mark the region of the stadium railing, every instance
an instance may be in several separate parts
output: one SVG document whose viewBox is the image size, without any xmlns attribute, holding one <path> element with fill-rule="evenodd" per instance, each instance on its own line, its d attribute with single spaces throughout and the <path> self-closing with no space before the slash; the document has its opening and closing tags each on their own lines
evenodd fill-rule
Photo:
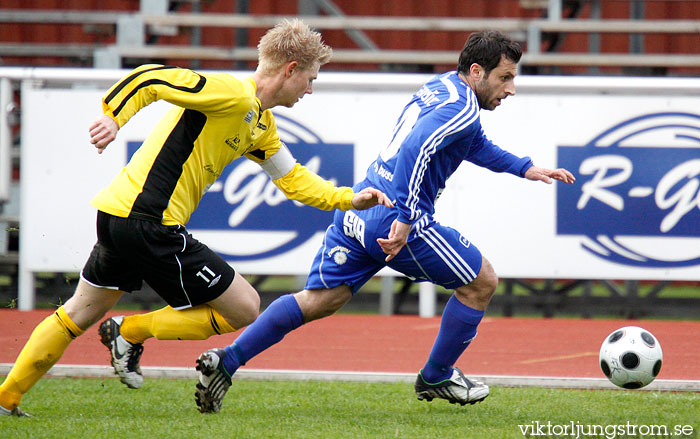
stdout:
<svg viewBox="0 0 700 439">
<path fill-rule="evenodd" d="M 473 18 L 425 17 L 324 16 L 298 16 L 312 27 L 320 29 L 410 31 L 452 31 L 459 32 L 495 29 L 512 34 L 527 43 L 521 66 L 534 66 L 700 67 L 700 54 L 607 53 L 544 53 L 540 50 L 543 33 L 562 33 L 683 34 L 696 34 L 700 32 L 700 20 L 565 19 Z M 116 45 L 84 44 L 56 44 L 0 43 L 0 56 L 70 56 L 93 57 L 95 67 L 118 68 L 125 57 L 138 59 L 159 58 L 253 61 L 257 59 L 256 49 L 251 47 L 215 47 L 154 44 L 145 44 L 146 29 L 175 29 L 182 27 L 269 28 L 286 16 L 276 15 L 189 13 L 172 13 L 156 14 L 43 10 L 0 10 L 0 23 L 17 23 L 107 24 L 116 26 Z M 455 53 L 451 51 L 417 50 L 380 50 L 372 47 L 360 49 L 341 49 L 334 52 L 334 62 L 381 64 L 391 63 L 444 65 L 454 63 Z"/>
</svg>

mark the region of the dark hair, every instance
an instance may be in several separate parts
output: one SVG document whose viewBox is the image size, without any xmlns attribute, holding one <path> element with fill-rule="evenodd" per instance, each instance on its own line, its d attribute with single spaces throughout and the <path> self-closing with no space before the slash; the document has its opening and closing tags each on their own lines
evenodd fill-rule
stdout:
<svg viewBox="0 0 700 439">
<path fill-rule="evenodd" d="M 468 72 L 472 64 L 476 63 L 483 67 L 487 75 L 498 65 L 503 54 L 508 59 L 515 63 L 519 62 L 522 55 L 522 49 L 520 45 L 501 32 L 493 30 L 486 30 L 473 33 L 469 36 L 462 51 L 461 51 L 457 68 L 459 72 Z"/>
</svg>

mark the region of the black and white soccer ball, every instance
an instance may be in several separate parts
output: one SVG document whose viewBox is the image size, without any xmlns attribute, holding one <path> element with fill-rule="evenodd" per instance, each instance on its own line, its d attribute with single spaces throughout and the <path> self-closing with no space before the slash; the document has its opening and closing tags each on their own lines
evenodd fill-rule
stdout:
<svg viewBox="0 0 700 439">
<path fill-rule="evenodd" d="M 638 389 L 650 384 L 658 375 L 662 365 L 663 355 L 660 343 L 650 332 L 642 328 L 634 326 L 627 326 L 612 332 L 603 342 L 600 351 L 599 358 L 600 366 L 604 374 L 613 384 L 626 389 Z"/>
</svg>

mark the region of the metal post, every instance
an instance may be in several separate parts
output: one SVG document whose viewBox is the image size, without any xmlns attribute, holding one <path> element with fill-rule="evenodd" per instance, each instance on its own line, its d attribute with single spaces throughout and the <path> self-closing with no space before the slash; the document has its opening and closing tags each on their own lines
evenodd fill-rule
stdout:
<svg viewBox="0 0 700 439">
<path fill-rule="evenodd" d="M 164 15 L 168 13 L 170 0 L 140 0 L 140 13 L 148 15 Z M 177 35 L 178 27 L 169 25 L 150 25 L 149 30 L 151 34 L 173 36 Z M 197 1 L 192 3 L 193 12 L 197 12 L 195 9 L 199 6 L 199 2 Z"/>
<path fill-rule="evenodd" d="M 243 48 L 248 47 L 249 28 L 240 27 L 235 30 L 235 37 L 234 46 Z M 236 14 L 250 14 L 250 0 L 236 0 Z M 248 69 L 248 62 L 244 60 L 239 60 L 234 63 L 234 69 L 241 70 Z"/>
<path fill-rule="evenodd" d="M 116 46 L 120 47 L 142 47 L 145 43 L 145 31 L 142 19 L 136 15 L 120 15 L 117 20 L 117 25 Z M 94 51 L 93 67 L 101 69 L 117 69 L 121 68 L 121 55 L 117 47 L 113 46 L 103 48 Z"/>
<path fill-rule="evenodd" d="M 541 50 L 541 33 L 540 29 L 534 20 L 528 24 L 527 39 L 527 53 L 532 54 L 539 54 Z"/>
<path fill-rule="evenodd" d="M 308 16 L 319 15 L 320 11 L 320 7 L 316 3 L 314 0 L 298 0 L 298 14 L 302 16 Z"/>
<path fill-rule="evenodd" d="M 554 21 L 561 20 L 562 14 L 562 0 L 549 0 L 548 7 L 548 19 Z"/>
<path fill-rule="evenodd" d="M 9 200 L 10 196 L 10 188 L 12 176 L 12 163 L 11 154 L 12 142 L 10 118 L 10 113 L 13 103 L 12 89 L 10 80 L 7 77 L 0 79 L 0 203 Z"/>
<path fill-rule="evenodd" d="M 626 318 L 631 319 L 636 319 L 642 317 L 643 313 L 641 309 L 641 302 L 639 299 L 639 281 L 635 280 L 629 280 L 625 282 L 626 292 L 626 296 L 625 301 L 627 305 L 627 313 Z"/>
<path fill-rule="evenodd" d="M 394 296 L 394 286 L 395 280 L 394 276 L 383 276 L 381 279 L 381 286 L 379 306 L 379 310 L 380 314 L 385 315 L 392 315 L 394 306 L 393 300 Z"/>
<path fill-rule="evenodd" d="M 595 32 L 589 34 L 589 53 L 593 53 L 596 54 L 600 53 L 601 45 L 601 38 L 599 33 Z M 601 18 L 601 9 L 600 0 L 592 0 L 590 8 L 590 18 L 593 20 L 597 20 Z M 593 74 L 597 74 L 600 72 L 600 68 L 597 66 L 590 66 L 589 69 L 589 73 Z"/>
<path fill-rule="evenodd" d="M 1 78 L 0 81 L 0 214 L 4 214 L 5 205 L 10 199 L 10 190 L 12 178 L 12 162 L 11 151 L 12 143 L 10 116 L 10 112 L 13 104 L 11 83 L 8 78 Z M 3 215 L 0 215 L 0 255 L 8 253 L 8 244 L 9 240 L 7 231 L 8 223 L 3 219 Z"/>
<path fill-rule="evenodd" d="M 504 296 L 503 317 L 512 317 L 513 315 L 514 293 L 513 289 L 514 283 L 512 279 L 504 279 Z"/>
<path fill-rule="evenodd" d="M 134 15 L 120 15 L 117 20 L 117 31 L 116 40 L 117 46 L 128 47 L 142 47 L 145 43 L 145 31 L 143 21 L 140 16 Z"/>
<path fill-rule="evenodd" d="M 97 69 L 121 69 L 121 56 L 114 46 L 110 46 L 104 48 L 95 50 L 93 57 L 93 67 Z"/>
<path fill-rule="evenodd" d="M 20 251 L 20 265 L 18 281 L 18 309 L 21 311 L 30 311 L 34 309 L 35 305 L 34 273 L 22 268 L 21 255 Z"/>
<path fill-rule="evenodd" d="M 302 6 L 309 12 L 314 9 L 318 10 L 322 10 L 332 16 L 341 17 L 346 17 L 342 10 L 330 0 L 300 0 L 299 5 L 301 9 Z M 346 29 L 345 32 L 360 48 L 368 50 L 378 50 L 377 45 L 369 38 L 365 32 L 355 29 Z M 315 2 L 315 6 L 311 4 Z"/>
<path fill-rule="evenodd" d="M 632 33 L 629 37 L 629 52 L 631 53 L 640 54 L 644 52 L 644 34 L 638 33 Z M 645 4 L 644 0 L 633 0 L 630 4 L 630 19 L 635 20 L 643 20 L 645 13 Z"/>
<path fill-rule="evenodd" d="M 34 277 L 34 273 L 27 269 L 30 256 L 27 251 L 23 251 L 23 245 L 29 242 L 28 238 L 23 236 L 25 228 L 20 227 L 19 246 L 19 256 L 18 269 L 19 273 L 18 280 L 18 309 L 22 311 L 29 311 L 34 309 L 35 303 Z M 27 204 L 23 200 L 27 199 L 26 194 L 28 190 L 28 179 L 26 175 L 24 179 L 20 179 L 20 210 L 19 221 L 21 226 L 22 219 L 26 217 L 25 213 L 28 209 Z M 34 86 L 34 80 L 22 80 L 20 87 L 21 96 L 28 96 L 28 90 Z M 28 148 L 20 148 L 20 169 L 28 158 L 26 157 Z M 27 125 L 22 123 L 22 132 L 26 129 Z M 22 139 L 26 138 L 23 134 Z"/>
<path fill-rule="evenodd" d="M 435 285 L 429 282 L 419 282 L 419 317 L 434 317 L 436 314 L 436 304 L 437 294 Z"/>
<path fill-rule="evenodd" d="M 201 26 L 194 26 L 191 28 L 190 41 L 190 45 L 194 47 L 201 47 L 202 43 L 202 30 Z M 201 59 L 192 59 L 190 62 L 190 69 L 196 70 L 200 68 L 201 64 Z M 201 13 L 201 3 L 198 1 L 192 3 L 192 13 Z"/>
</svg>

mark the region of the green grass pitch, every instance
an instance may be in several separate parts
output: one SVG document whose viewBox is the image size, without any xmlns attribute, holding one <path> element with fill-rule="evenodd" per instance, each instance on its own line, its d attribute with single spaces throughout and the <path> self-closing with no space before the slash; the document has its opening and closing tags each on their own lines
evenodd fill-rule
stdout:
<svg viewBox="0 0 700 439">
<path fill-rule="evenodd" d="M 204 438 L 208 439 L 231 438 L 466 438 L 489 439 L 562 437 L 575 437 L 575 430 L 567 430 L 572 434 L 565 436 L 563 428 L 583 428 L 583 433 L 596 432 L 588 428 L 607 428 L 602 435 L 578 435 L 582 438 L 675 437 L 697 438 L 700 428 L 700 393 L 652 392 L 648 391 L 572 390 L 533 388 L 493 388 L 490 397 L 480 404 L 461 406 L 438 400 L 429 403 L 416 400 L 411 384 L 310 381 L 235 381 L 227 396 L 221 414 L 204 415 L 197 412 L 194 402 L 194 381 L 188 380 L 148 379 L 140 390 L 127 389 L 116 378 L 100 379 L 44 378 L 24 398 L 21 406 L 34 416 L 30 418 L 0 417 L 0 438 L 30 438 L 110 438 Z M 628 434 L 632 427 L 640 429 L 634 435 Z M 651 435 L 665 432 L 658 428 L 666 428 L 667 436 Z"/>
</svg>

